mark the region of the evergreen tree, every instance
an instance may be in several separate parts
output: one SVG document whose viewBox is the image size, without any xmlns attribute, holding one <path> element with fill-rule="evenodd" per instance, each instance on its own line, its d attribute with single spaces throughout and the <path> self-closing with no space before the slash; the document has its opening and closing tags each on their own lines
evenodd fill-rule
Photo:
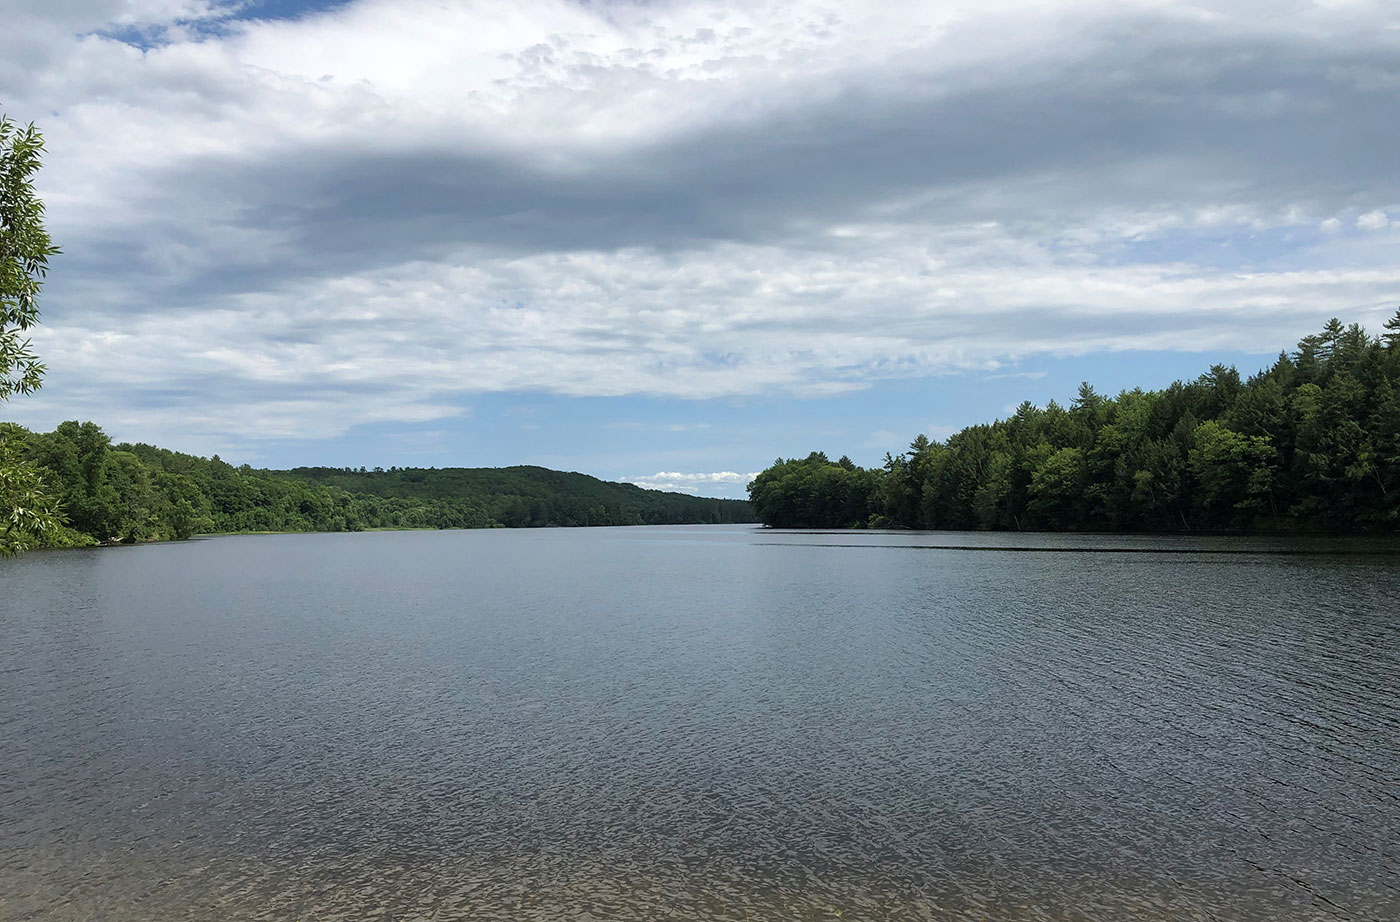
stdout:
<svg viewBox="0 0 1400 922">
<path fill-rule="evenodd" d="M 870 491 L 869 523 L 897 527 L 952 529 L 1248 530 L 1393 531 L 1400 527 L 1400 322 L 1398 311 L 1381 339 L 1336 319 L 1245 382 L 1233 366 L 1216 365 L 1192 382 L 1177 382 L 1159 392 L 1129 391 L 1109 399 L 1084 382 L 1068 410 L 1051 401 L 1043 410 L 1023 402 L 1009 419 L 966 428 L 939 445 L 917 436 L 906 454 L 886 457 L 883 467 L 865 471 Z M 859 525 L 859 516 L 826 514 L 844 495 L 844 481 L 802 473 L 783 461 L 760 476 L 752 492 L 755 512 L 763 523 L 796 526 Z M 803 464 L 827 465 L 824 455 L 813 455 Z"/>
</svg>

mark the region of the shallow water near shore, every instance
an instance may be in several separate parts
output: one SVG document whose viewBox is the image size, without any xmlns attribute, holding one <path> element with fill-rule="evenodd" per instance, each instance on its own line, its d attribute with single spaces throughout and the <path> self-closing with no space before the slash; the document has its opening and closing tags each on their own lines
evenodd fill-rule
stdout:
<svg viewBox="0 0 1400 922">
<path fill-rule="evenodd" d="M 1400 918 L 1400 565 L 1391 545 L 1269 539 L 781 532 L 744 526 L 246 536 L 128 548 L 38 553 L 0 564 L 0 920 L 718 919 L 1235 920 L 1391 920 Z"/>
</svg>

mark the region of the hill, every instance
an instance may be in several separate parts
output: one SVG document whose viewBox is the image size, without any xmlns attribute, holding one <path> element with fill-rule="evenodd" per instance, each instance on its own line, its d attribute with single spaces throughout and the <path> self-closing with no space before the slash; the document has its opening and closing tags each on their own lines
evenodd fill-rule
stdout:
<svg viewBox="0 0 1400 922">
<path fill-rule="evenodd" d="M 186 538 L 201 533 L 354 531 L 376 528 L 469 528 L 719 523 L 754 521 L 749 503 L 657 491 L 539 467 L 360 470 L 327 468 L 303 468 L 287 471 L 234 467 L 217 457 L 203 458 L 140 443 L 114 444 L 95 423 L 68 421 L 48 433 L 35 433 L 6 423 L 7 437 L 22 440 L 25 455 L 40 467 L 46 490 L 61 502 L 68 526 L 50 537 L 49 545 L 66 546 L 117 540 L 128 542 Z"/>
<path fill-rule="evenodd" d="M 266 473 L 275 477 L 330 486 L 350 493 L 425 503 L 444 502 L 468 502 L 482 509 L 496 523 L 508 527 L 723 523 L 755 521 L 747 501 L 713 499 L 646 489 L 627 483 L 608 482 L 582 473 L 560 471 L 534 466 L 516 466 L 499 468 L 393 468 L 373 471 L 316 467 Z"/>
</svg>

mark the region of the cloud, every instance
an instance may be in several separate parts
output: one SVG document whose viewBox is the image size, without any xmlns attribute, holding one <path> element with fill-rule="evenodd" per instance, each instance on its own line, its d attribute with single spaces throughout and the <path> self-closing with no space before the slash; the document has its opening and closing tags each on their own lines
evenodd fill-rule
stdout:
<svg viewBox="0 0 1400 922">
<path fill-rule="evenodd" d="M 1330 315 L 1377 319 L 1400 290 L 1393 254 L 1400 183 L 1392 163 L 1400 122 L 1382 118 L 1400 89 L 1400 25 L 1394 5 L 1130 2 L 929 4 L 828 1 L 501 4 L 363 0 L 289 22 L 243 19 L 233 4 L 90 0 L 61 6 L 20 3 L 14 52 L 0 61 L 7 112 L 41 122 L 51 149 L 40 183 L 64 257 L 55 261 L 36 342 L 52 369 L 43 393 L 6 411 L 34 422 L 77 416 L 207 439 L 333 435 L 367 421 L 452 419 L 472 393 L 526 391 L 581 396 L 655 395 L 688 398 L 849 393 L 882 380 L 968 370 L 1001 373 L 1023 356 L 1128 349 L 1275 349 Z M 1346 215 L 1367 235 L 1340 232 Z"/>
<path fill-rule="evenodd" d="M 744 474 L 730 471 L 707 473 L 663 472 L 651 475 L 634 477 L 626 481 L 647 489 L 710 495 L 739 495 L 747 484 L 758 476 L 757 472 Z"/>
<path fill-rule="evenodd" d="M 944 441 L 964 428 L 961 426 L 947 425 L 932 423 L 923 429 L 923 433 L 934 441 Z"/>
<path fill-rule="evenodd" d="M 985 380 L 1017 379 L 1032 380 L 1038 380 L 1045 377 L 1047 373 L 1041 369 L 1037 371 L 1014 372 L 990 374 L 983 376 Z"/>
<path fill-rule="evenodd" d="M 1365 213 L 1359 216 L 1356 221 L 1356 226 L 1361 229 L 1366 230 L 1380 230 L 1384 229 L 1390 225 L 1390 221 L 1387 215 L 1384 211 L 1374 210 Z"/>
</svg>

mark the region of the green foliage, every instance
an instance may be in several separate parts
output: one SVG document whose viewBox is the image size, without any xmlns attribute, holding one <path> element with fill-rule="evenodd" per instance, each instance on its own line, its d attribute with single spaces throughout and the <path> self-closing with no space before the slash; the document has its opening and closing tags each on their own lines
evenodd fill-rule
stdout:
<svg viewBox="0 0 1400 922">
<path fill-rule="evenodd" d="M 804 459 L 778 460 L 749 485 L 750 502 L 766 524 L 778 527 L 794 526 L 848 528 L 864 527 L 869 520 L 879 479 L 872 472 L 857 468 L 847 457 L 832 463 L 823 453 L 815 452 Z"/>
<path fill-rule="evenodd" d="M 216 457 L 206 459 L 142 444 L 113 444 L 103 431 L 92 422 L 67 421 L 49 433 L 32 433 L 11 424 L 12 442 L 21 446 L 27 470 L 51 483 L 50 507 L 61 503 L 71 528 L 45 531 L 43 542 L 48 546 L 176 540 L 207 533 L 349 531 L 382 528 L 458 528 L 717 523 L 753 521 L 749 503 L 660 492 L 542 468 L 361 470 L 320 468 L 274 471 L 231 466 Z"/>
<path fill-rule="evenodd" d="M 35 193 L 32 176 L 39 169 L 44 140 L 33 125 L 22 128 L 0 115 L 0 404 L 16 394 L 29 394 L 40 386 L 43 368 L 24 334 L 38 321 L 37 300 L 50 256 L 58 253 L 43 226 L 44 205 Z M 62 525 L 35 467 L 22 460 L 18 434 L 8 430 L 0 434 L 0 557 L 11 556 L 41 541 Z"/>
<path fill-rule="evenodd" d="M 39 545 L 50 535 L 57 536 L 61 523 L 54 498 L 46 492 L 38 467 L 23 458 L 24 430 L 12 424 L 0 424 L 0 558 L 12 556 Z"/>
<path fill-rule="evenodd" d="M 44 533 L 42 546 L 46 548 L 69 548 L 92 547 L 98 544 L 97 540 L 91 536 L 79 532 L 65 525 L 60 525 Z"/>
<path fill-rule="evenodd" d="M 1154 392 L 1132 390 L 1109 399 L 1083 384 L 1069 410 L 1053 402 L 1042 409 L 1024 402 L 1009 419 L 967 428 L 940 444 L 918 436 L 905 454 L 887 457 L 881 469 L 843 468 L 842 478 L 823 474 L 832 465 L 818 452 L 803 460 L 778 461 L 750 485 L 751 502 L 761 523 L 781 527 L 881 526 L 932 529 L 1138 530 L 1151 531 L 1301 530 L 1351 532 L 1391 532 L 1400 527 L 1400 314 L 1398 310 L 1380 339 L 1335 320 L 1246 382 L 1233 367 L 1216 365 L 1198 379 Z M 859 484 L 864 518 L 848 509 L 853 484 Z"/>
<path fill-rule="evenodd" d="M 273 472 L 273 476 L 331 487 L 379 501 L 379 508 L 396 508 L 393 504 L 414 504 L 427 516 L 426 527 L 522 527 L 718 523 L 753 521 L 748 503 L 648 490 L 629 484 L 605 482 L 587 475 L 530 466 L 498 468 L 470 468 L 363 470 L 324 468 L 299 468 L 285 472 Z"/>
<path fill-rule="evenodd" d="M 0 401 L 14 394 L 27 394 L 38 388 L 43 370 L 24 333 L 38 321 L 37 297 L 47 270 L 48 257 L 58 253 L 43 226 L 44 205 L 35 193 L 32 177 L 39 167 L 43 146 L 43 138 L 32 124 L 22 129 L 8 118 L 0 116 Z"/>
<path fill-rule="evenodd" d="M 1198 503 L 1216 520 L 1226 520 L 1234 513 L 1247 515 L 1263 511 L 1271 499 L 1274 479 L 1274 453 L 1269 436 L 1243 436 L 1210 419 L 1195 430 L 1195 446 L 1189 451 L 1189 465 L 1198 485 Z"/>
</svg>

